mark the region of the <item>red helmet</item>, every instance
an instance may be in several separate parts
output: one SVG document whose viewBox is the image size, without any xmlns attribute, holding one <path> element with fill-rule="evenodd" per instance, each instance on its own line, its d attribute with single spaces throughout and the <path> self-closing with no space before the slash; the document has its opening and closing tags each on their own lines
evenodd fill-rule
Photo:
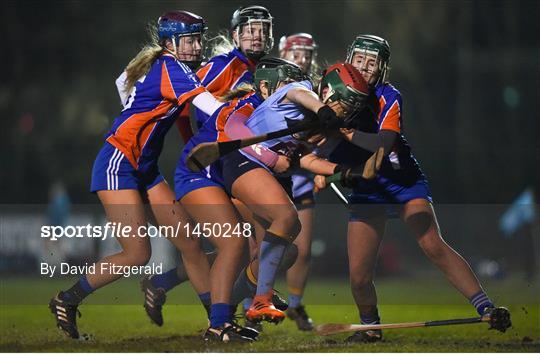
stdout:
<svg viewBox="0 0 540 354">
<path fill-rule="evenodd" d="M 279 47 L 280 57 L 296 63 L 296 64 L 300 66 L 305 73 L 310 73 L 312 64 L 315 60 L 317 47 L 311 35 L 306 33 L 298 33 L 288 36 L 283 36 L 280 40 Z"/>
<path fill-rule="evenodd" d="M 302 49 L 316 51 L 317 45 L 313 39 L 312 35 L 305 33 L 298 33 L 289 36 L 285 36 L 281 37 L 279 44 L 279 51 L 285 51 L 297 49 Z"/>
<path fill-rule="evenodd" d="M 369 94 L 369 87 L 359 71 L 351 64 L 347 63 L 338 63 L 329 67 L 324 71 L 319 88 L 319 94 L 322 98 L 323 89 L 328 88 L 327 99 L 329 102 L 338 101 L 342 101 L 357 109 L 362 107 L 365 103 L 366 99 Z"/>
</svg>

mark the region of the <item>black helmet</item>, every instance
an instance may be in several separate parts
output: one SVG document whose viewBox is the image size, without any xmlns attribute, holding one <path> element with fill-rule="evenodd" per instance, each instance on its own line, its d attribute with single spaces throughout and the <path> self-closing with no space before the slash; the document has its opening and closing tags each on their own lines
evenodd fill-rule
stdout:
<svg viewBox="0 0 540 354">
<path fill-rule="evenodd" d="M 231 31 L 238 31 L 239 36 L 241 34 L 244 25 L 250 25 L 254 22 L 260 22 L 268 25 L 264 27 L 267 29 L 266 40 L 263 45 L 262 50 L 258 51 L 247 49 L 245 53 L 248 57 L 258 60 L 263 56 L 267 54 L 272 50 L 274 41 L 273 36 L 273 31 L 272 27 L 273 23 L 273 18 L 268 10 L 262 6 L 252 5 L 254 6 L 244 6 L 237 9 L 233 14 L 231 21 Z M 236 47 L 240 47 L 240 43 L 235 43 Z"/>
</svg>

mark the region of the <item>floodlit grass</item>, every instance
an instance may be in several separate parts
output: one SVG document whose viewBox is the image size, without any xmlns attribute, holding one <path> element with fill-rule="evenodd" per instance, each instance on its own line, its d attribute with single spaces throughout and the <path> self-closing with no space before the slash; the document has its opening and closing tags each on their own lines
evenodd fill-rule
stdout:
<svg viewBox="0 0 540 354">
<path fill-rule="evenodd" d="M 169 293 L 169 304 L 164 307 L 165 325 L 160 328 L 152 325 L 145 315 L 137 282 L 130 280 L 122 280 L 97 292 L 81 307 L 82 317 L 78 320 L 80 332 L 92 334 L 93 339 L 87 342 L 68 340 L 56 329 L 53 317 L 46 306 L 48 299 L 61 287 L 65 287 L 70 281 L 38 279 L 3 279 L 0 283 L 0 352 L 36 351 L 55 352 L 63 351 L 92 352 L 279 352 L 525 352 L 540 352 L 540 310 L 536 289 L 525 282 L 511 280 L 489 284 L 488 289 L 498 297 L 498 303 L 508 306 L 512 313 L 513 328 L 505 333 L 487 330 L 487 324 L 481 324 L 412 329 L 385 330 L 383 343 L 349 345 L 344 343 L 347 334 L 324 337 L 298 331 L 292 321 L 288 320 L 278 326 L 266 324 L 258 342 L 251 344 L 204 344 L 201 336 L 208 323 L 202 306 L 196 304 L 194 292 L 186 284 Z M 381 280 L 378 285 L 381 302 L 380 312 L 384 322 L 405 322 L 470 317 L 475 315 L 474 310 L 450 287 L 442 280 L 410 280 Z M 321 280 L 312 280 L 308 288 L 305 301 L 308 311 L 316 323 L 356 323 L 358 315 L 345 282 Z"/>
</svg>

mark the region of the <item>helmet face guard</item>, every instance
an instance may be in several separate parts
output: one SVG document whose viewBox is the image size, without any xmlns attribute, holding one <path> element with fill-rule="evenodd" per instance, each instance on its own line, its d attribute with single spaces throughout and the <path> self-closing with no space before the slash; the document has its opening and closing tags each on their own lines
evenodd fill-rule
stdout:
<svg viewBox="0 0 540 354">
<path fill-rule="evenodd" d="M 258 60 L 271 51 L 274 43 L 273 34 L 273 18 L 267 9 L 261 6 L 249 6 L 240 8 L 234 12 L 231 22 L 231 29 L 238 36 L 238 40 L 234 39 L 235 46 L 241 50 L 251 59 Z M 256 31 L 255 27 L 259 27 L 262 32 L 263 39 L 260 48 L 254 48 L 254 36 Z M 242 48 L 242 36 L 249 36 L 251 42 L 248 48 Z"/>
<path fill-rule="evenodd" d="M 200 35 L 201 39 L 201 48 L 204 44 L 203 41 L 205 32 L 207 27 L 202 17 L 186 11 L 174 11 L 163 14 L 158 20 L 158 38 L 161 45 L 163 45 L 167 39 L 171 39 L 174 49 L 174 55 L 180 54 L 176 51 L 180 48 L 180 41 L 182 37 L 195 36 Z M 194 58 L 191 60 L 181 60 L 188 66 L 193 69 L 200 65 L 203 58 L 203 47 L 197 56 L 191 53 L 185 53 L 185 54 Z"/>
<path fill-rule="evenodd" d="M 352 44 L 349 46 L 346 59 L 347 63 L 352 63 L 355 54 L 360 53 L 366 57 L 370 56 L 375 58 L 378 64 L 378 70 L 379 68 L 378 76 L 374 83 L 376 85 L 385 81 L 387 76 L 390 58 L 390 47 L 387 41 L 380 37 L 372 35 L 361 35 L 356 37 Z"/>
<path fill-rule="evenodd" d="M 339 63 L 331 66 L 325 70 L 319 88 L 319 95 L 322 99 L 324 93 L 325 99 L 325 103 L 334 102 L 340 102 L 347 106 L 349 114 L 363 108 L 367 100 L 369 93 L 369 88 L 359 71 L 354 68 L 350 63 Z"/>
<path fill-rule="evenodd" d="M 268 58 L 262 60 L 257 66 L 254 78 L 254 83 L 258 92 L 260 92 L 260 82 L 265 80 L 268 84 L 269 95 L 274 93 L 279 83 L 282 82 L 286 83 L 302 81 L 309 78 L 304 74 L 299 66 L 286 60 L 278 58 Z"/>
</svg>

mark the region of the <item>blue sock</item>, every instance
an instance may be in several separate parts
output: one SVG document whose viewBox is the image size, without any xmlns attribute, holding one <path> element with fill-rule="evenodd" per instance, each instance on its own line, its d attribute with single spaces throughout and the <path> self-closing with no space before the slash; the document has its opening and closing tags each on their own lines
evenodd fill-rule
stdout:
<svg viewBox="0 0 540 354">
<path fill-rule="evenodd" d="M 371 314 L 361 314 L 360 316 L 361 324 L 367 324 L 365 325 L 372 324 L 380 324 L 380 319 L 379 315 L 378 310 L 375 306 L 375 312 Z"/>
<path fill-rule="evenodd" d="M 211 293 L 209 292 L 204 293 L 198 294 L 200 300 L 203 305 L 208 306 L 206 305 L 210 306 L 211 304 Z"/>
<path fill-rule="evenodd" d="M 82 302 L 82 300 L 94 291 L 94 290 L 88 282 L 86 276 L 81 276 L 77 282 L 69 289 L 61 294 L 60 298 L 64 301 L 74 304 L 78 304 Z"/>
<path fill-rule="evenodd" d="M 89 283 L 87 278 L 86 276 L 82 276 L 79 280 L 79 282 L 83 290 L 87 295 L 93 292 L 94 289 L 92 287 Z"/>
<path fill-rule="evenodd" d="M 202 304 L 206 311 L 207 315 L 207 316 L 210 320 L 211 312 L 211 292 L 207 292 L 203 293 L 197 294 Z"/>
<path fill-rule="evenodd" d="M 277 271 L 286 248 L 289 242 L 283 238 L 273 234 L 271 232 L 267 231 L 260 247 L 258 281 L 256 295 L 258 296 L 270 294 L 273 288 L 274 283 Z"/>
<path fill-rule="evenodd" d="M 301 305 L 302 295 L 289 294 L 288 299 L 288 304 L 289 308 L 297 308 Z"/>
<path fill-rule="evenodd" d="M 231 317 L 230 308 L 229 304 L 221 303 L 213 304 L 211 306 L 210 325 L 213 329 L 221 326 L 225 323 L 230 321 Z"/>
<path fill-rule="evenodd" d="M 181 283 L 181 281 L 178 276 L 177 272 L 177 268 L 174 268 L 164 273 L 155 275 L 150 278 L 151 283 L 157 288 L 163 288 L 166 292 L 170 290 Z"/>
<path fill-rule="evenodd" d="M 494 305 L 487 295 L 486 295 L 484 291 L 479 291 L 479 292 L 473 295 L 469 300 L 471 304 L 475 307 L 479 315 L 482 316 L 487 308 L 495 307 L 494 306 Z"/>
</svg>

